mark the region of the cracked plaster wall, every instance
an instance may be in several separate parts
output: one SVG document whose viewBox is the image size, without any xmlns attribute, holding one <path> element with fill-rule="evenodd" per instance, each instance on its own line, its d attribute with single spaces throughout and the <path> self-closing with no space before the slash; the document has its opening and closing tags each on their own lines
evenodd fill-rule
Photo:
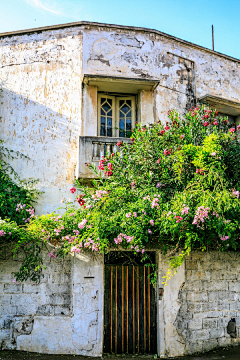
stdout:
<svg viewBox="0 0 240 360">
<path fill-rule="evenodd" d="M 44 258 L 47 268 L 44 272 L 44 276 L 39 285 L 34 285 L 28 281 L 21 284 L 13 283 L 13 272 L 17 271 L 21 264 L 21 255 L 13 259 L 10 251 L 6 249 L 1 249 L 0 256 L 0 350 L 13 349 L 43 353 L 68 354 L 76 354 L 88 356 L 102 356 L 103 308 L 103 257 L 100 255 L 93 258 L 91 255 L 85 256 L 70 256 L 65 259 L 49 259 L 48 253 L 44 252 Z"/>
<path fill-rule="evenodd" d="M 82 70 L 81 60 L 82 42 L 82 34 L 80 30 L 70 29 L 63 31 L 55 31 L 0 39 L 0 84 L 3 91 L 0 94 L 0 117 L 1 137 L 5 142 L 7 148 L 19 151 L 28 156 L 29 160 L 14 161 L 14 166 L 22 178 L 39 178 L 38 186 L 44 193 L 40 198 L 36 207 L 37 213 L 51 212 L 59 207 L 61 198 L 65 196 L 70 197 L 69 189 L 74 180 L 74 174 L 77 161 L 77 147 L 78 139 L 81 129 L 81 98 L 82 88 L 81 84 Z"/>
</svg>

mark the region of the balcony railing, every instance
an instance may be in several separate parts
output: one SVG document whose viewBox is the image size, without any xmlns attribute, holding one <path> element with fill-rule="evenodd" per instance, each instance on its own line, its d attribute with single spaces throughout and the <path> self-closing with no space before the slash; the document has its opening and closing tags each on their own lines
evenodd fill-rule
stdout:
<svg viewBox="0 0 240 360">
<path fill-rule="evenodd" d="M 107 137 L 93 136 L 79 136 L 78 163 L 76 173 L 77 178 L 82 178 L 89 179 L 97 177 L 89 168 L 89 164 L 93 164 L 98 167 L 100 159 L 107 154 L 112 153 L 121 152 L 121 148 L 117 146 L 117 142 L 122 142 L 131 143 L 131 140 L 128 138 Z"/>
</svg>

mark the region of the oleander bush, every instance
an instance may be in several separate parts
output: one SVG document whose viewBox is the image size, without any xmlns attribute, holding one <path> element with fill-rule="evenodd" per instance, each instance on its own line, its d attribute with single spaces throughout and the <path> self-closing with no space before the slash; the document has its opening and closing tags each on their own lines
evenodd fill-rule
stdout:
<svg viewBox="0 0 240 360">
<path fill-rule="evenodd" d="M 231 126 L 226 118 L 220 117 L 217 111 L 208 110 L 202 106 L 191 109 L 183 118 L 174 110 L 169 111 L 169 120 L 165 125 L 160 122 L 147 126 L 138 125 L 131 135 L 131 145 L 122 142 L 118 143 L 119 152 L 107 155 L 100 160 L 98 168 L 91 167 L 96 174 L 97 180 L 93 182 L 93 187 L 89 188 L 76 181 L 76 186 L 69 190 L 76 195 L 76 203 L 65 200 L 65 212 L 61 215 L 54 213 L 32 218 L 26 225 L 15 246 L 15 252 L 24 247 L 29 249 L 26 259 L 16 277 L 16 281 L 23 281 L 30 277 L 35 282 L 40 281 L 43 262 L 41 256 L 41 249 L 43 245 L 51 246 L 50 257 L 63 256 L 69 253 L 99 252 L 106 253 L 112 248 L 129 249 L 136 253 L 141 253 L 143 258 L 147 257 L 146 250 L 150 248 L 159 248 L 169 259 L 169 271 L 166 275 L 166 281 L 193 249 L 203 251 L 211 249 L 222 251 L 239 248 L 240 230 L 239 226 L 240 210 L 239 194 L 240 188 L 240 145 L 237 134 L 240 127 Z M 4 233 L 0 239 L 8 241 L 13 228 L 18 229 L 15 223 L 3 223 L 0 228 Z M 154 264 L 148 264 L 153 267 L 152 280 L 156 280 Z"/>
</svg>

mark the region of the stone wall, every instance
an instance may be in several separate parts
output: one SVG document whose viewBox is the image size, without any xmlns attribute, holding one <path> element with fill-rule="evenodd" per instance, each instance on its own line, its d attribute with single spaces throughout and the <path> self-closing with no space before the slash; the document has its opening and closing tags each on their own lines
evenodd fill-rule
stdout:
<svg viewBox="0 0 240 360">
<path fill-rule="evenodd" d="M 44 255 L 47 267 L 40 285 L 34 285 L 28 282 L 21 284 L 13 284 L 13 272 L 19 269 L 21 257 L 12 259 L 10 252 L 1 251 L 0 278 L 0 349 L 14 349 L 44 353 L 73 354 L 78 354 L 86 356 L 102 356 L 103 329 L 104 264 L 102 255 L 80 255 L 70 256 L 63 260 L 54 259 L 50 260 L 47 251 Z M 217 252 L 204 253 L 200 252 L 192 253 L 164 289 L 163 296 L 159 296 L 159 288 L 163 287 L 162 280 L 168 266 L 166 258 L 157 252 L 158 273 L 157 300 L 158 355 L 162 357 L 169 357 L 180 356 L 213 349 L 217 347 L 240 344 L 240 262 L 240 253 L 236 252 L 221 253 Z M 232 338 L 227 333 L 227 324 L 231 318 L 235 318 L 237 328 L 236 339 Z"/>
<path fill-rule="evenodd" d="M 210 350 L 217 347 L 240 344 L 240 276 L 239 272 L 240 268 L 240 252 L 227 252 L 223 253 L 214 251 L 207 253 L 195 252 L 185 261 L 185 280 L 180 289 L 178 298 L 180 305 L 174 324 L 178 333 L 185 342 L 185 348 L 187 353 L 192 353 Z M 227 324 L 231 318 L 236 318 L 237 335 L 237 339 L 231 338 L 227 332 Z"/>
<path fill-rule="evenodd" d="M 79 258 L 70 256 L 64 259 L 49 259 L 48 253 L 44 252 L 44 260 L 47 268 L 44 272 L 44 276 L 39 285 L 35 285 L 29 282 L 19 284 L 13 283 L 13 272 L 18 271 L 21 264 L 21 256 L 13 259 L 9 250 L 1 249 L 0 258 L 0 349 L 14 349 L 44 353 L 75 354 L 94 356 L 98 356 L 102 354 L 103 300 L 103 275 L 102 256 L 94 258 L 87 256 Z"/>
</svg>

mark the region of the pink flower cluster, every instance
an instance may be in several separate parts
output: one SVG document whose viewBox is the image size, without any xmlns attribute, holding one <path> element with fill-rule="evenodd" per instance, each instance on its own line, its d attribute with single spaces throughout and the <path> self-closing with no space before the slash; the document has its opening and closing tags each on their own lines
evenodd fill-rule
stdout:
<svg viewBox="0 0 240 360">
<path fill-rule="evenodd" d="M 126 214 L 126 217 L 129 218 L 132 216 L 132 213 L 130 212 Z"/>
<path fill-rule="evenodd" d="M 219 235 L 220 239 L 223 241 L 230 239 L 229 238 L 229 236 Z"/>
<path fill-rule="evenodd" d="M 190 208 L 185 206 L 181 211 L 181 213 L 182 215 L 187 214 L 188 214 L 189 210 L 189 209 Z"/>
<path fill-rule="evenodd" d="M 104 158 L 100 160 L 98 168 L 100 170 L 104 170 L 104 162 L 107 160 L 103 157 Z"/>
<path fill-rule="evenodd" d="M 16 211 L 18 211 L 23 210 L 26 206 L 26 204 L 22 205 L 23 204 L 17 204 Z"/>
<path fill-rule="evenodd" d="M 159 203 L 158 205 L 160 194 L 159 196 L 153 199 L 151 205 L 152 210 L 155 206 L 156 207 L 159 209 Z"/>
<path fill-rule="evenodd" d="M 73 193 L 77 192 L 76 191 L 76 188 L 72 187 L 71 189 L 70 187 L 70 192 Z"/>
<path fill-rule="evenodd" d="M 209 207 L 204 208 L 204 206 L 200 206 L 200 208 L 199 206 L 196 212 L 196 215 L 194 217 L 193 223 L 191 223 L 197 225 L 197 227 L 200 227 L 200 222 L 204 223 L 205 219 L 209 219 L 208 213 L 210 209 L 209 208 Z"/>
<path fill-rule="evenodd" d="M 235 128 L 230 128 L 229 131 L 231 133 L 235 132 Z"/>
<path fill-rule="evenodd" d="M 135 181 L 132 180 L 131 182 L 131 186 L 132 190 L 134 189 L 136 185 Z"/>
<path fill-rule="evenodd" d="M 83 219 L 78 225 L 78 228 L 83 229 L 85 226 L 87 222 L 87 219 Z"/>
<path fill-rule="evenodd" d="M 76 237 L 77 236 L 70 236 L 66 235 L 68 236 L 63 236 L 62 238 L 63 242 L 64 240 L 68 240 L 68 243 L 71 243 L 75 241 Z"/>
<path fill-rule="evenodd" d="M 17 204 L 16 211 L 20 211 L 19 212 L 24 209 L 27 211 L 25 212 L 28 212 L 30 216 L 26 219 L 27 218 L 23 218 L 23 221 L 25 221 L 25 223 L 29 221 L 30 221 L 31 218 L 34 217 L 34 209 L 31 205 L 29 209 L 26 209 L 26 204 Z"/>
<path fill-rule="evenodd" d="M 56 258 L 56 254 L 54 254 L 55 249 L 53 249 L 52 252 L 49 253 L 49 257 L 52 258 Z"/>
<path fill-rule="evenodd" d="M 175 216 L 176 222 L 177 223 L 178 223 L 182 220 L 184 219 L 180 216 L 175 215 L 177 216 Z"/>
<path fill-rule="evenodd" d="M 107 193 L 107 191 L 103 190 L 97 190 L 95 194 L 93 195 L 92 196 L 93 199 L 96 200 L 101 199 L 103 196 L 104 195 L 108 194 Z"/>
<path fill-rule="evenodd" d="M 156 188 L 164 187 L 165 185 L 166 184 L 161 184 L 159 181 L 156 185 Z"/>
<path fill-rule="evenodd" d="M 0 230 L 0 237 L 5 235 L 7 233 L 3 231 L 5 230 Z"/>
<path fill-rule="evenodd" d="M 197 174 L 201 173 L 199 174 L 203 175 L 204 174 L 204 170 L 202 169 L 197 168 L 196 171 Z"/>
<path fill-rule="evenodd" d="M 170 151 L 166 149 L 164 149 L 164 155 L 166 156 L 171 154 L 171 151 Z"/>
<path fill-rule="evenodd" d="M 134 236 L 129 236 L 125 234 L 120 233 L 117 237 L 118 238 L 114 238 L 114 240 L 115 244 L 119 244 L 122 243 L 122 242 L 124 238 L 127 242 L 128 243 L 132 242 L 134 240 Z"/>
<path fill-rule="evenodd" d="M 54 220 L 55 221 L 59 221 L 62 217 L 61 216 L 57 216 Z"/>
<path fill-rule="evenodd" d="M 61 228 L 58 229 L 54 229 L 54 230 L 56 234 L 56 235 L 60 235 L 58 234 L 62 231 L 60 230 L 64 230 L 64 226 L 62 224 Z"/>
<path fill-rule="evenodd" d="M 87 238 L 89 239 L 85 239 L 79 244 L 71 247 L 71 252 L 78 253 L 82 251 L 83 249 L 84 248 L 88 250 L 95 251 L 99 251 L 100 242 L 99 244 L 100 239 L 98 238 L 97 237 L 96 242 L 91 238 Z"/>
<path fill-rule="evenodd" d="M 238 199 L 239 197 L 239 191 L 232 191 L 232 195 L 237 197 Z"/>
<path fill-rule="evenodd" d="M 154 226 L 154 220 L 152 219 L 149 221 L 152 226 Z"/>
<path fill-rule="evenodd" d="M 109 177 L 110 176 L 112 175 L 113 165 L 112 163 L 108 163 L 107 167 L 109 171 L 105 171 L 104 174 Z"/>
</svg>

